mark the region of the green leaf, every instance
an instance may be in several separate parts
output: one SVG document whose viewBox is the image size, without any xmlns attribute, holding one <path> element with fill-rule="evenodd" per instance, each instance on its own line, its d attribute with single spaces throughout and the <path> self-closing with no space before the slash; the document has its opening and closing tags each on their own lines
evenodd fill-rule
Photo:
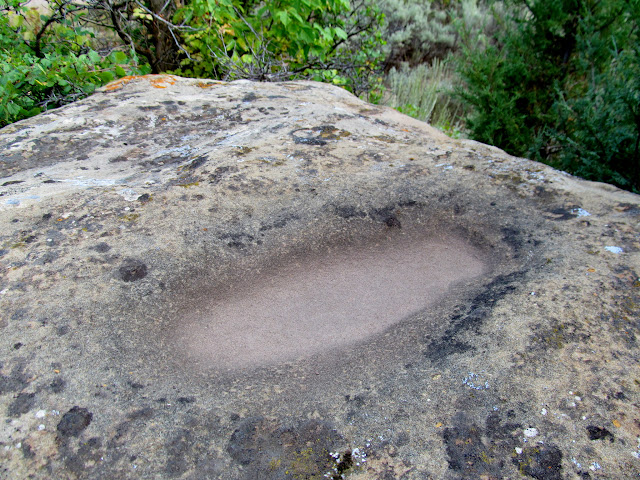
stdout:
<svg viewBox="0 0 640 480">
<path fill-rule="evenodd" d="M 116 51 L 112 53 L 112 55 L 114 63 L 126 63 L 127 61 L 127 56 L 124 52 L 120 51 Z"/>
<path fill-rule="evenodd" d="M 98 76 L 102 82 L 104 84 L 108 83 L 114 80 L 114 75 L 112 72 L 108 71 L 103 71 L 98 73 Z"/>
<path fill-rule="evenodd" d="M 289 15 L 288 15 L 287 11 L 277 11 L 274 16 L 283 24 L 285 28 L 289 25 L 290 21 Z"/>
<path fill-rule="evenodd" d="M 87 54 L 92 63 L 96 63 L 100 62 L 102 58 L 101 57 L 96 51 L 92 50 L 90 50 Z"/>
<path fill-rule="evenodd" d="M 340 27 L 335 27 L 334 30 L 335 33 L 340 39 L 345 40 L 349 37 L 348 36 L 346 32 Z"/>
</svg>

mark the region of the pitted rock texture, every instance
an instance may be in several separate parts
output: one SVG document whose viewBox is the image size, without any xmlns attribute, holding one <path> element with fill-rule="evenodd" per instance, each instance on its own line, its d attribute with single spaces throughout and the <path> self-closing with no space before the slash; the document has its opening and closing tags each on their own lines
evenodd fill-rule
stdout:
<svg viewBox="0 0 640 480">
<path fill-rule="evenodd" d="M 631 478 L 640 475 L 639 273 L 640 197 L 607 185 L 587 182 L 476 142 L 455 140 L 392 110 L 364 103 L 338 87 L 308 82 L 260 84 L 243 81 L 229 83 L 164 76 L 151 76 L 115 81 L 88 99 L 0 129 L 0 358 L 0 478 L 72 478 L 291 479 L 336 478 L 372 479 Z M 239 341 L 207 343 L 231 361 L 217 364 L 217 355 L 194 356 L 184 335 L 207 338 L 220 322 L 233 331 L 221 314 L 203 322 L 213 303 L 232 298 L 269 300 L 269 288 L 253 289 L 257 281 L 286 286 L 290 269 L 318 268 L 326 262 L 352 262 L 362 252 L 373 252 L 392 237 L 410 243 L 414 255 L 440 254 L 415 247 L 417 240 L 461 250 L 456 260 L 477 264 L 473 273 L 458 275 L 435 296 L 378 331 L 370 325 L 382 310 L 331 334 L 342 341 L 284 358 L 268 358 L 252 364 L 234 363 Z M 294 317 L 274 342 L 303 342 Z M 383 274 L 351 280 L 354 302 L 367 302 L 358 292 Z M 437 263 L 415 274 L 447 279 L 451 269 Z M 391 301 L 411 286 L 405 279 L 388 292 Z M 293 305 L 303 315 L 314 290 Z"/>
</svg>

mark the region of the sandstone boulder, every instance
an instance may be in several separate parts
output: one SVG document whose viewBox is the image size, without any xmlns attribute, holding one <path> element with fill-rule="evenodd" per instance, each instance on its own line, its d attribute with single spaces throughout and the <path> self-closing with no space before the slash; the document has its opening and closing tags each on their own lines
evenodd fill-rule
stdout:
<svg viewBox="0 0 640 480">
<path fill-rule="evenodd" d="M 631 478 L 640 475 L 639 271 L 640 197 L 609 186 L 584 181 L 478 143 L 451 139 L 426 125 L 386 108 L 367 104 L 336 87 L 309 82 L 260 84 L 243 81 L 228 83 L 163 76 L 120 79 L 85 100 L 0 129 L 0 398 L 0 476 L 7 478 L 181 478 L 264 479 L 307 478 L 498 479 Z"/>
</svg>

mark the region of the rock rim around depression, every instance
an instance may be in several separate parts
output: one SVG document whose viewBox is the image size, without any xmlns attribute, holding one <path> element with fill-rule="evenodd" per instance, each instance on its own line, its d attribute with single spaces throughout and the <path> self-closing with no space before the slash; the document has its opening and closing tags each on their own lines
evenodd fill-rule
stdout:
<svg viewBox="0 0 640 480">
<path fill-rule="evenodd" d="M 422 123 L 385 108 L 366 104 L 339 88 L 310 82 L 259 84 L 243 81 L 227 83 L 167 76 L 122 78 L 85 100 L 9 126 L 0 131 L 0 263 L 0 344 L 1 474 L 7 478 L 324 478 L 346 474 L 354 478 L 629 478 L 639 474 L 638 349 L 638 241 L 639 197 L 603 184 L 589 183 L 475 142 L 453 140 Z"/>
</svg>

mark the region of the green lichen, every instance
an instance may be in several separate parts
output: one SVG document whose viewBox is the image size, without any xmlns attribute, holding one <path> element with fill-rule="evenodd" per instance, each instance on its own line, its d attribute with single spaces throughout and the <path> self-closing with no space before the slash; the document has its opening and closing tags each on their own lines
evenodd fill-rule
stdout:
<svg viewBox="0 0 640 480">
<path fill-rule="evenodd" d="M 177 184 L 177 186 L 184 188 L 188 188 L 199 185 L 199 181 L 196 181 L 188 183 Z"/>
<path fill-rule="evenodd" d="M 133 222 L 137 220 L 140 216 L 138 213 L 130 213 L 122 216 L 121 219 L 128 222 Z"/>
</svg>

